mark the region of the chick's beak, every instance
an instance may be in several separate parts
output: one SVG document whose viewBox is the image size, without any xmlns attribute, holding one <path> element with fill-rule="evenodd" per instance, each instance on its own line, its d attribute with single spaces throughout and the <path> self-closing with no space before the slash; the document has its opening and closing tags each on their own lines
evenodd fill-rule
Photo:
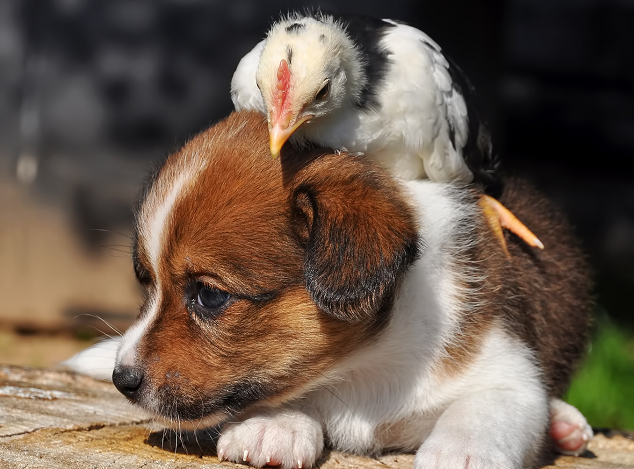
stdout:
<svg viewBox="0 0 634 469">
<path fill-rule="evenodd" d="M 279 119 L 274 122 L 269 131 L 270 141 L 270 152 L 273 157 L 278 157 L 284 144 L 293 133 L 298 128 L 307 121 L 315 117 L 311 115 L 305 115 L 300 118 L 291 126 L 290 126 L 287 118 L 285 123 L 283 119 Z"/>
</svg>

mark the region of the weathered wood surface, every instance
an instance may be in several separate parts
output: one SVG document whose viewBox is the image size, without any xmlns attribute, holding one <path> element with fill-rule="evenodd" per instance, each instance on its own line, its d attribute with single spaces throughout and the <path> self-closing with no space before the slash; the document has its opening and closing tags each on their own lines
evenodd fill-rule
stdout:
<svg viewBox="0 0 634 469">
<path fill-rule="evenodd" d="M 206 467 L 242 468 L 246 467 L 225 462 L 219 463 L 215 455 L 213 436 L 203 432 L 182 435 L 176 445 L 176 432 L 166 432 L 152 423 L 148 416 L 128 404 L 112 385 L 63 371 L 30 369 L 10 366 L 0 366 L 0 468 L 85 469 L 153 469 L 164 468 L 168 469 Z M 628 435 L 615 434 L 598 434 L 590 445 L 590 449 L 584 457 L 560 457 L 552 461 L 548 468 L 634 468 L 634 440 Z M 377 460 L 330 451 L 320 462 L 320 468 L 327 469 L 365 468 L 369 469 L 412 468 L 414 456 L 410 454 L 387 455 Z"/>
</svg>

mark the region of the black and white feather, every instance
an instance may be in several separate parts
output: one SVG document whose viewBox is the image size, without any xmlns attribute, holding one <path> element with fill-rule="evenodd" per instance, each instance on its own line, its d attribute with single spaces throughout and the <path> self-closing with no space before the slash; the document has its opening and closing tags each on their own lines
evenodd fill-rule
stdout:
<svg viewBox="0 0 634 469">
<path fill-rule="evenodd" d="M 461 183 L 480 182 L 488 186 L 496 185 L 497 158 L 493 152 L 487 126 L 480 118 L 473 102 L 473 89 L 460 69 L 444 56 L 439 46 L 422 31 L 402 23 L 359 16 L 335 16 L 319 12 L 302 14 L 294 13 L 274 24 L 265 39 L 241 60 L 232 79 L 232 97 L 236 110 L 253 109 L 265 113 L 270 121 L 272 108 L 275 104 L 275 75 L 281 60 L 287 59 L 292 77 L 293 120 L 308 114 L 314 117 L 296 129 L 290 140 L 295 145 L 310 143 L 364 154 L 389 169 L 395 176 L 406 179 L 427 178 L 440 182 L 451 181 Z M 317 99 L 327 85 L 327 97 Z"/>
</svg>

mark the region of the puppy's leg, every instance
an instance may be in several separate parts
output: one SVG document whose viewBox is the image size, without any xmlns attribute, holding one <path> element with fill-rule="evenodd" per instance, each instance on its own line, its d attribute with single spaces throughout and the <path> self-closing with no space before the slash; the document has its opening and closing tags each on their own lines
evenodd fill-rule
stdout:
<svg viewBox="0 0 634 469">
<path fill-rule="evenodd" d="M 281 408 L 264 412 L 240 422 L 232 422 L 224 425 L 217 445 L 218 457 L 222 460 L 227 460 L 240 463 L 247 462 L 254 466 L 259 467 L 267 465 L 280 466 L 284 469 L 312 467 L 321 454 L 324 446 L 323 433 L 321 423 L 314 417 L 293 408 Z"/>
<path fill-rule="evenodd" d="M 558 451 L 563 454 L 577 456 L 583 453 L 586 449 L 588 442 L 593 438 L 593 431 L 580 411 L 573 406 L 559 399 L 554 398 L 550 400 L 550 405 L 551 425 L 550 434 Z"/>
<path fill-rule="evenodd" d="M 536 385 L 531 388 L 494 389 L 475 392 L 457 399 L 445 411 L 438 420 L 431 434 L 418 450 L 415 461 L 415 469 L 520 469 L 531 465 L 542 447 L 548 423 L 548 407 L 545 392 Z"/>
</svg>

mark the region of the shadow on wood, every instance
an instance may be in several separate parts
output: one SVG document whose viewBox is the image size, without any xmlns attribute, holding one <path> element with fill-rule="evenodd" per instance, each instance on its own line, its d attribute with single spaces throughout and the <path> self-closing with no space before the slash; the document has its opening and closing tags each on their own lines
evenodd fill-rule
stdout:
<svg viewBox="0 0 634 469">
<path fill-rule="evenodd" d="M 185 454 L 197 456 L 216 456 L 216 445 L 219 433 L 219 427 L 208 428 L 194 431 L 166 429 L 150 433 L 150 434 L 145 442 L 149 445 L 163 449 L 172 453 Z"/>
</svg>

